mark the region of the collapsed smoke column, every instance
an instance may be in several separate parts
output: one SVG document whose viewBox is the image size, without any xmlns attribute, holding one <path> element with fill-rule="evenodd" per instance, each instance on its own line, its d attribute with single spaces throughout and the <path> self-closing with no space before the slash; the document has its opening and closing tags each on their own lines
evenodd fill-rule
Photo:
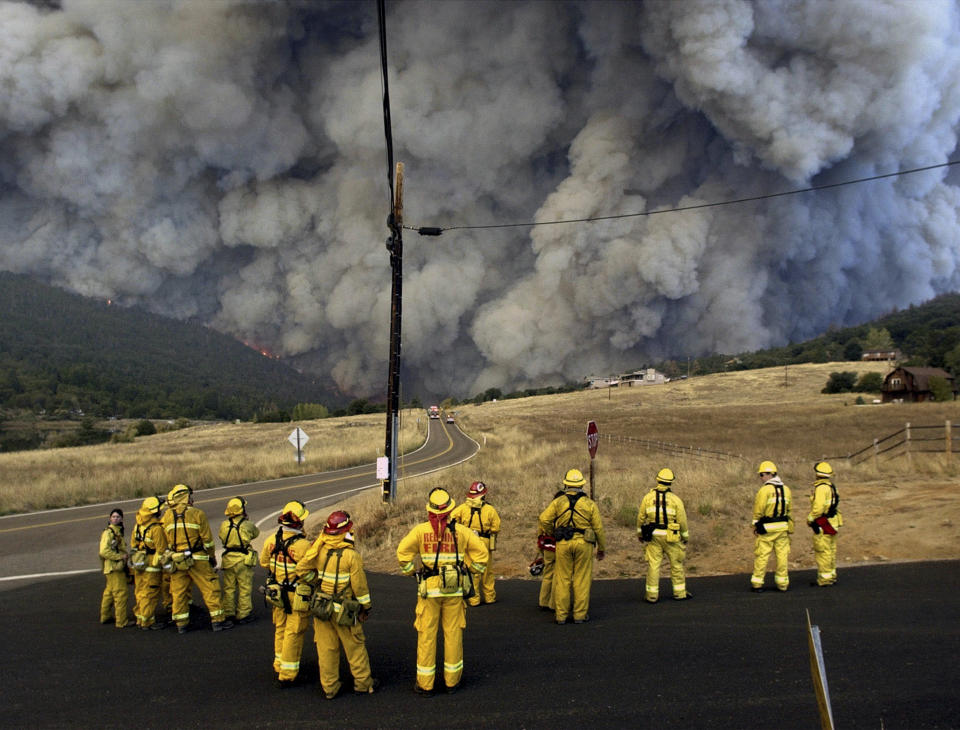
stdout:
<svg viewBox="0 0 960 730">
<path fill-rule="evenodd" d="M 380 397 L 385 384 L 390 282 L 385 221 L 388 205 L 375 3 L 65 0 L 60 4 L 0 3 L 0 269 L 36 276 L 76 292 L 202 321 L 329 377 L 344 394 Z M 955 151 L 960 110 L 960 8 L 948 0 L 827 1 L 667 0 L 655 2 L 391 2 L 387 4 L 394 153 L 406 164 L 405 215 L 407 224 L 453 226 L 611 216 L 744 197 L 946 162 Z M 437 239 L 405 233 L 404 392 L 469 395 L 489 387 L 528 387 L 612 372 L 662 357 L 745 351 L 813 336 L 829 326 L 858 322 L 960 287 L 960 186 L 946 169 L 745 204 L 582 224 L 449 231 Z"/>
</svg>

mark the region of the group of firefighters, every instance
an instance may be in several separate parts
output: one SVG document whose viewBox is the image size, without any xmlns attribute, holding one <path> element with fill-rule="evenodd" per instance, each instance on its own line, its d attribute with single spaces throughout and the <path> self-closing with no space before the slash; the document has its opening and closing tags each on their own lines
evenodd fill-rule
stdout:
<svg viewBox="0 0 960 730">
<path fill-rule="evenodd" d="M 229 499 L 220 531 L 222 591 L 216 569 L 216 551 L 205 513 L 193 506 L 192 489 L 180 483 L 165 498 L 147 497 L 138 511 L 130 551 L 126 551 L 122 510 L 114 510 L 100 540 L 100 556 L 106 578 L 100 620 L 122 628 L 132 624 L 127 621 L 127 582 L 130 569 L 135 580 L 135 624 L 145 631 L 165 626 L 155 618 L 168 578 L 172 621 L 181 633 L 188 631 L 192 585 L 199 587 L 215 632 L 252 621 L 253 569 L 258 562 L 269 574 L 261 592 L 272 609 L 274 628 L 274 669 L 281 689 L 296 683 L 306 629 L 313 624 L 322 694 L 332 700 L 340 691 L 339 662 L 342 649 L 353 677 L 354 693 L 373 694 L 379 683 L 372 676 L 362 625 L 371 613 L 371 599 L 361 556 L 355 547 L 351 515 L 339 509 L 331 513 L 313 542 L 305 536 L 304 525 L 309 512 L 301 501 L 289 501 L 280 513 L 276 533 L 266 538 L 259 556 L 250 543 L 260 532 L 247 517 L 244 498 Z M 500 514 L 487 500 L 488 486 L 477 480 L 459 507 L 447 489 L 434 488 L 427 497 L 427 520 L 414 526 L 398 544 L 396 553 L 402 574 L 416 576 L 418 594 L 414 625 L 418 633 L 415 692 L 432 695 L 437 672 L 437 635 L 443 629 L 443 686 L 448 693 L 458 690 L 463 670 L 462 632 L 466 624 L 466 606 L 497 602 L 491 561 L 500 527 Z M 538 605 L 553 612 L 557 624 L 588 622 L 593 558 L 605 559 L 606 538 L 598 506 L 584 491 L 586 480 L 578 469 L 565 473 L 562 488 L 539 516 L 538 557 L 530 567 L 531 574 L 543 576 Z M 638 507 L 637 536 L 644 545 L 647 567 L 644 600 L 655 604 L 659 598 L 660 567 L 664 556 L 669 560 L 673 599 L 692 599 L 685 583 L 684 560 L 689 533 L 684 502 L 670 490 L 676 477 L 670 468 L 662 468 Z M 776 555 L 775 586 L 780 591 L 789 590 L 788 557 L 794 527 L 791 490 L 780 480 L 775 463 L 764 460 L 757 469 L 761 484 L 754 502 L 752 529 L 756 535 L 751 590 L 762 593 L 770 554 Z M 830 463 L 816 463 L 814 489 L 806 521 L 812 530 L 817 567 L 816 587 L 836 584 L 836 536 L 842 521 Z"/>
</svg>

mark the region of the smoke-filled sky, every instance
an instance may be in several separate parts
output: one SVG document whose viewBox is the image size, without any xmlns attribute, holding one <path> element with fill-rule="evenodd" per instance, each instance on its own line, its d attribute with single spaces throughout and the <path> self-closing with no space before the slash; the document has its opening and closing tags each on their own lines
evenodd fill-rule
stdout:
<svg viewBox="0 0 960 730">
<path fill-rule="evenodd" d="M 380 398 L 385 390 L 391 269 L 384 245 L 389 201 L 375 2 L 180 0 L 69 0 L 35 3 L 0 0 L 0 269 L 28 274 L 85 295 L 109 298 L 180 318 L 196 318 L 330 378 L 344 394 Z M 395 157 L 405 163 L 405 224 L 449 227 L 618 215 L 752 196 L 947 162 L 955 152 L 960 114 L 960 6 L 951 0 L 698 0 L 642 2 L 473 2 L 387 1 L 389 76 Z M 404 394 L 466 396 L 494 386 L 513 390 L 614 372 L 664 357 L 741 352 L 798 340 L 960 288 L 960 175 L 940 170 L 752 203 L 586 224 L 448 231 L 437 239 L 404 232 Z"/>
</svg>

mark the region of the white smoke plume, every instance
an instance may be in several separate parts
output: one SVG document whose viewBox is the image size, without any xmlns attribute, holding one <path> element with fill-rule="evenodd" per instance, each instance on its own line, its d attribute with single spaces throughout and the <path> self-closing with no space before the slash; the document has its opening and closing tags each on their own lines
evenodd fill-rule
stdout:
<svg viewBox="0 0 960 730">
<path fill-rule="evenodd" d="M 42 3 L 0 2 L 0 269 L 32 275 L 72 290 L 207 323 L 329 378 L 343 394 L 380 398 L 385 390 L 390 284 L 385 238 L 388 195 L 375 3 L 229 0 L 70 0 Z M 613 216 L 757 195 L 946 162 L 955 154 L 960 120 L 960 7 L 951 0 L 662 0 L 643 2 L 387 2 L 394 156 L 406 164 L 405 223 L 446 227 Z M 800 339 L 960 288 L 960 182 L 946 169 L 751 203 L 590 223 L 447 231 L 439 239 L 404 233 L 404 394 L 469 396 L 488 387 L 528 387 L 608 373 L 662 357 L 749 350 Z"/>
</svg>

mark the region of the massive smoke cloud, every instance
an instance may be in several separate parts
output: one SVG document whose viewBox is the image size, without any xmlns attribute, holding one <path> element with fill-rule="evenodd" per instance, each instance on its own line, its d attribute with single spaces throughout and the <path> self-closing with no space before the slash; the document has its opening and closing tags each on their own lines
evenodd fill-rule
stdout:
<svg viewBox="0 0 960 730">
<path fill-rule="evenodd" d="M 27 273 L 83 294 L 138 304 L 171 316 L 198 319 L 329 377 L 344 394 L 380 397 L 385 384 L 390 276 L 384 241 L 388 203 L 375 4 L 346 2 L 64 0 L 61 4 L 0 3 L 0 269 Z M 405 210 L 407 224 L 450 226 L 611 216 L 748 196 L 946 162 L 955 151 L 960 110 L 960 8 L 949 0 L 776 1 L 688 0 L 681 2 L 388 2 L 391 100 L 396 158 L 406 163 Z M 960 286 L 960 187 L 946 169 L 754 203 L 581 224 L 449 231 L 437 239 L 405 233 L 404 393 L 468 395 L 488 387 L 525 387 L 615 371 L 661 357 L 748 350 L 813 336 L 832 324 L 855 323 Z"/>
</svg>

